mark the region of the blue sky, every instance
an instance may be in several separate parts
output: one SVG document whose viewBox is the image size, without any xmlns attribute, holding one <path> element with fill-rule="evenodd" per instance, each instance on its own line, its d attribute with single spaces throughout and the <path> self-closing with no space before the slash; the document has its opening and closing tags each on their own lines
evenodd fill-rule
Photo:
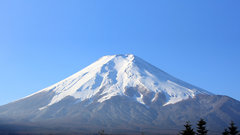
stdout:
<svg viewBox="0 0 240 135">
<path fill-rule="evenodd" d="M 28 0 L 1 0 L 0 5 L 0 85 L 0 105 L 16 100 L 53 84 L 65 78 L 87 66 L 103 55 L 132 53 L 138 56 L 174 76 L 192 84 L 198 86 L 216 94 L 228 95 L 236 99 L 240 100 L 240 10 L 240 1 L 236 0 L 200 0 L 202 1 L 185 0 L 181 1 L 177 0 L 101 0 L 44 0 L 38 1 Z"/>
</svg>

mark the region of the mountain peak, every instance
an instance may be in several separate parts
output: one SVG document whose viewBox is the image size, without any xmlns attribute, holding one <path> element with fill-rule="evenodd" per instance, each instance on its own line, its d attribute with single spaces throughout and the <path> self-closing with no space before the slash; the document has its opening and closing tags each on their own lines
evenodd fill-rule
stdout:
<svg viewBox="0 0 240 135">
<path fill-rule="evenodd" d="M 116 54 L 112 55 L 106 55 L 102 57 L 112 57 L 110 56 L 117 57 L 135 57 L 135 55 L 133 54 Z"/>
<path fill-rule="evenodd" d="M 135 60 L 137 56 L 136 56 L 132 54 L 118 54 L 114 55 L 106 55 L 100 58 L 97 62 L 99 61 L 103 61 L 107 60 L 109 62 L 113 61 L 118 62 L 133 62 L 134 58 Z M 123 61 L 118 61 L 118 60 L 122 60 Z M 103 63 L 105 63 L 104 61 Z"/>
</svg>

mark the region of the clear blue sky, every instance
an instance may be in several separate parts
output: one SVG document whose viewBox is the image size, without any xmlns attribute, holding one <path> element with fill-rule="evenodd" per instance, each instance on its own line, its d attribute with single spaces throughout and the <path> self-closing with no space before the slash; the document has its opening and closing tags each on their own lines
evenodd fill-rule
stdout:
<svg viewBox="0 0 240 135">
<path fill-rule="evenodd" d="M 221 94 L 230 96 L 236 99 L 240 100 L 240 10 L 240 0 L 135 0 L 43 0 L 39 1 L 31 0 L 0 0 L 0 105 L 16 100 L 53 84 L 65 78 L 87 66 L 103 55 L 132 53 L 138 56 L 172 75 L 185 81 L 205 89 L 216 94 Z"/>
</svg>

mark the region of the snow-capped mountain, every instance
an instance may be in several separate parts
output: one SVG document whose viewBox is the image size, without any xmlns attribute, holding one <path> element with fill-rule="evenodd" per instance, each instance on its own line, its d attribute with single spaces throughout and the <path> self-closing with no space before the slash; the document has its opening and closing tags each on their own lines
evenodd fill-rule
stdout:
<svg viewBox="0 0 240 135">
<path fill-rule="evenodd" d="M 49 103 L 45 106 L 38 109 L 42 110 L 62 100 L 68 96 L 72 96 L 80 102 L 85 100 L 94 98 L 96 95 L 101 96 L 97 101 L 102 102 L 109 99 L 114 96 L 120 95 L 121 96 L 127 96 L 137 101 L 142 104 L 146 104 L 144 101 L 144 97 L 151 93 L 150 101 L 154 101 L 158 98 L 158 93 L 162 93 L 166 96 L 166 100 L 164 105 L 173 104 L 186 99 L 195 97 L 198 94 L 212 94 L 175 78 L 148 63 L 140 58 L 130 54 L 128 55 L 115 55 L 105 56 L 100 59 L 84 69 L 69 77 L 68 78 L 38 92 L 37 93 L 45 91 L 51 91 L 55 93 L 55 94 Z M 130 89 L 131 88 L 139 88 L 135 91 Z"/>
<path fill-rule="evenodd" d="M 61 127 L 62 131 L 73 132 L 91 132 L 93 133 L 102 128 L 108 129 L 112 133 L 125 133 L 124 131 L 136 133 L 142 131 L 153 133 L 176 133 L 176 129 L 179 129 L 183 124 L 187 120 L 195 122 L 201 117 L 207 120 L 211 128 L 220 129 L 228 124 L 230 120 L 240 120 L 240 102 L 225 96 L 215 95 L 207 91 L 180 80 L 168 74 L 138 57 L 131 54 L 126 55 L 114 55 L 104 56 L 92 64 L 82 70 L 63 80 L 51 86 L 37 92 L 24 98 L 0 107 L 0 124 L 19 124 L 24 126 L 35 125 L 32 129 L 50 130 L 56 132 L 54 129 Z"/>
</svg>

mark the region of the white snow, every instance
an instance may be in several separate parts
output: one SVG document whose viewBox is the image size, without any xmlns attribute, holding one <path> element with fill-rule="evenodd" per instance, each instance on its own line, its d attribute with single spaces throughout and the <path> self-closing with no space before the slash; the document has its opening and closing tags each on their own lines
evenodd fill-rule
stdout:
<svg viewBox="0 0 240 135">
<path fill-rule="evenodd" d="M 63 80 L 53 85 L 38 92 L 53 90 L 55 92 L 55 96 L 51 100 L 47 106 L 43 106 L 40 110 L 44 109 L 60 101 L 66 97 L 71 96 L 75 98 L 80 102 L 86 99 L 89 99 L 93 97 L 97 94 L 103 95 L 97 102 L 103 102 L 109 99 L 114 96 L 119 95 L 125 95 L 124 92 L 126 87 L 135 87 L 140 86 L 144 88 L 145 90 L 155 92 L 153 93 L 162 92 L 167 96 L 167 100 L 165 105 L 173 104 L 191 97 L 193 98 L 197 94 L 211 94 L 211 93 L 186 83 L 171 76 L 141 59 L 131 54 L 127 55 L 113 55 L 105 56 L 101 58 L 97 61 L 82 70 Z M 135 100 L 144 105 L 142 92 L 140 97 L 130 97 L 135 99 Z M 151 100 L 154 101 L 154 98 Z"/>
</svg>

